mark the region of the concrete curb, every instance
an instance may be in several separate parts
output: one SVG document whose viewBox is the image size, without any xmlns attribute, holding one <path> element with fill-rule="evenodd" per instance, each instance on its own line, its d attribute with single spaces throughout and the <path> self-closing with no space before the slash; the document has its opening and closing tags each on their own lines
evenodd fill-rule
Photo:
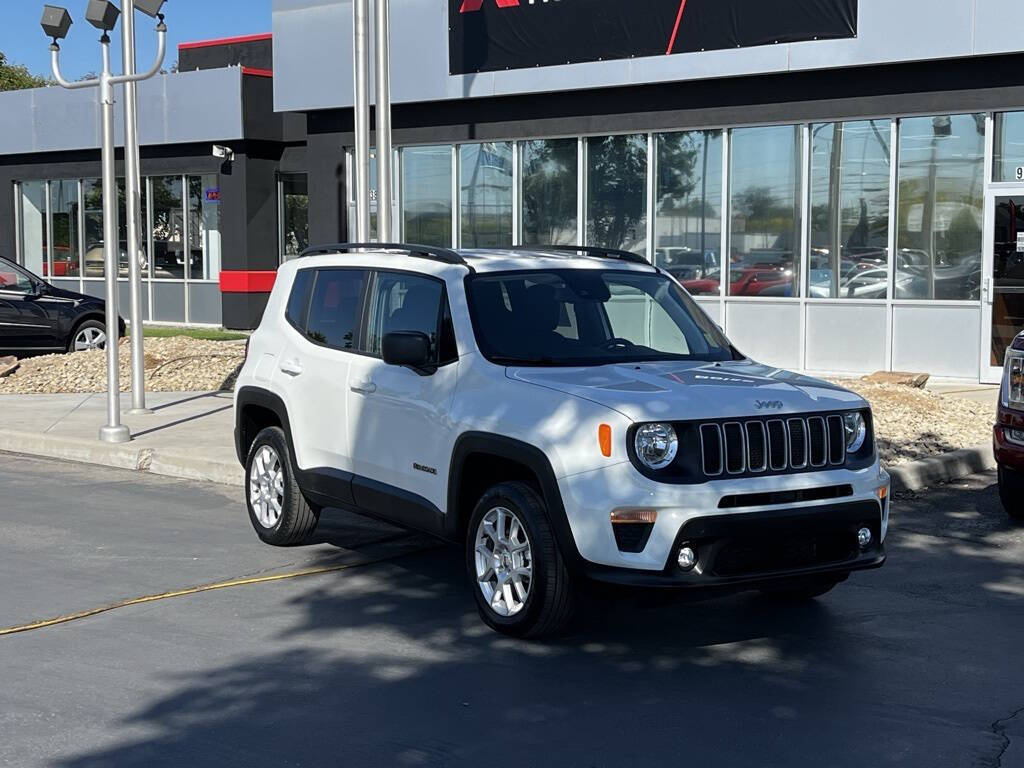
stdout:
<svg viewBox="0 0 1024 768">
<path fill-rule="evenodd" d="M 239 487 L 243 485 L 244 471 L 236 461 L 228 462 L 193 456 L 177 455 L 134 443 L 116 444 L 104 444 L 95 440 L 11 430 L 0 430 L 0 451 L 93 464 L 192 480 L 211 482 Z"/>
<path fill-rule="evenodd" d="M 886 468 L 891 477 L 893 491 L 916 491 L 975 473 L 996 468 L 992 444 L 988 443 Z"/>
</svg>

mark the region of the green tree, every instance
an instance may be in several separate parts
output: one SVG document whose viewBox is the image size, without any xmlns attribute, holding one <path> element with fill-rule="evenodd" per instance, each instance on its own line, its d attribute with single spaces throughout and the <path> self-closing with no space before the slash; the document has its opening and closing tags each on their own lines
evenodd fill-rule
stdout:
<svg viewBox="0 0 1024 768">
<path fill-rule="evenodd" d="M 0 91 L 8 91 L 44 87 L 52 84 L 51 80 L 45 77 L 34 75 L 24 66 L 10 63 L 5 54 L 0 50 Z"/>
</svg>

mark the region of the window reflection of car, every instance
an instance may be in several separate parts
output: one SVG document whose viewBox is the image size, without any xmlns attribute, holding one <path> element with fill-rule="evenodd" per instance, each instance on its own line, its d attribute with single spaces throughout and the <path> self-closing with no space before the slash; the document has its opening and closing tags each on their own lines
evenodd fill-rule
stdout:
<svg viewBox="0 0 1024 768">
<path fill-rule="evenodd" d="M 746 268 L 734 269 L 730 292 L 732 296 L 753 295 L 792 295 L 793 270 L 776 267 L 770 265 Z M 785 286 L 789 286 L 789 293 L 785 292 Z"/>
</svg>

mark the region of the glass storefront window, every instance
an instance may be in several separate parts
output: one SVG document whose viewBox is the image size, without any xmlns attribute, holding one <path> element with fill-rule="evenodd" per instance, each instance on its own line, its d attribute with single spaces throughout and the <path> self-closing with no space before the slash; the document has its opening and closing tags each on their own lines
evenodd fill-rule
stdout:
<svg viewBox="0 0 1024 768">
<path fill-rule="evenodd" d="M 189 254 L 187 265 L 187 277 L 191 280 L 215 280 L 219 278 L 221 258 L 220 209 L 220 190 L 217 174 L 206 174 L 201 176 L 187 176 L 189 196 L 189 218 L 188 222 Z"/>
<path fill-rule="evenodd" d="M 995 119 L 994 154 L 994 182 L 1007 182 L 1024 181 L 1024 112 L 996 114 Z"/>
<path fill-rule="evenodd" d="M 103 228 L 103 199 L 102 180 L 98 178 L 82 180 L 82 197 L 84 210 L 85 230 L 83 262 L 81 272 L 84 277 L 104 277 Z"/>
<path fill-rule="evenodd" d="M 731 132 L 729 241 L 730 245 L 729 294 L 735 296 L 798 296 L 801 231 L 801 187 L 802 167 L 800 126 L 769 126 L 737 129 Z"/>
<path fill-rule="evenodd" d="M 890 120 L 873 120 L 811 125 L 811 248 L 808 279 L 808 295 L 812 298 L 833 298 L 886 299 L 888 292 L 888 258 L 890 158 Z"/>
<path fill-rule="evenodd" d="M 50 182 L 50 208 L 52 220 L 52 266 L 47 275 L 55 278 L 78 276 L 80 271 L 79 236 L 79 184 L 77 180 L 55 180 Z"/>
<path fill-rule="evenodd" d="M 633 251 L 646 256 L 647 246 L 647 175 L 648 147 L 646 133 L 588 138 L 586 143 L 587 173 L 587 205 L 586 244 Z"/>
<path fill-rule="evenodd" d="M 183 279 L 185 271 L 184 216 L 182 176 L 162 176 L 151 178 L 152 190 L 152 234 L 153 252 L 151 262 L 152 277 L 156 279 Z"/>
<path fill-rule="evenodd" d="M 459 147 L 460 202 L 460 246 L 467 248 L 512 246 L 513 201 L 512 196 L 512 142 L 487 142 L 480 144 L 468 144 Z"/>
<path fill-rule="evenodd" d="M 27 181 L 20 184 L 20 252 L 23 265 L 36 275 L 42 276 L 46 273 L 47 255 L 46 181 Z"/>
<path fill-rule="evenodd" d="M 424 146 L 401 149 L 401 167 L 402 171 L 401 202 L 402 239 L 407 242 L 445 247 L 452 246 L 452 150 L 450 146 Z"/>
<path fill-rule="evenodd" d="M 674 275 L 692 295 L 718 294 L 720 290 L 721 267 L 722 132 L 718 130 L 657 134 L 655 233 L 655 263 Z"/>
<path fill-rule="evenodd" d="M 119 246 L 121 250 L 119 257 L 119 277 L 127 279 L 130 275 L 127 256 L 128 252 L 127 217 L 127 197 L 126 184 L 124 178 L 119 178 L 117 182 L 118 200 L 118 218 Z M 142 265 L 142 275 L 144 279 L 148 277 L 147 210 L 147 190 L 146 178 L 142 177 L 140 191 L 140 217 L 138 237 L 139 237 L 140 261 Z"/>
<path fill-rule="evenodd" d="M 980 293 L 982 230 L 984 199 L 984 114 L 906 118 L 900 121 L 900 146 L 895 299 L 935 299 L 978 300 Z"/>
<path fill-rule="evenodd" d="M 305 174 L 280 175 L 279 181 L 280 237 L 280 255 L 282 262 L 297 256 L 309 246 L 308 221 L 308 191 L 307 178 Z"/>
<path fill-rule="evenodd" d="M 578 242 L 577 192 L 578 170 L 578 144 L 576 139 L 529 140 L 520 144 L 522 176 L 521 225 L 521 242 L 526 245 L 547 244 L 574 244 Z"/>
</svg>

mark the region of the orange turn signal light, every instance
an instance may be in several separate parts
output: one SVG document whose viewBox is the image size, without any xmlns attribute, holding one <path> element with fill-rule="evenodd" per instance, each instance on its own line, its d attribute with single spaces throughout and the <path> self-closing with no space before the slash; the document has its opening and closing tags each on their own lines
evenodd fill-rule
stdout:
<svg viewBox="0 0 1024 768">
<path fill-rule="evenodd" d="M 656 522 L 657 516 L 657 510 L 637 508 L 625 508 L 621 509 L 616 509 L 611 512 L 611 522 L 614 524 L 652 524 Z"/>
<path fill-rule="evenodd" d="M 880 486 L 878 489 L 878 495 L 879 499 L 883 501 L 887 498 L 888 492 L 888 486 Z"/>
<path fill-rule="evenodd" d="M 610 424 L 600 424 L 598 430 L 599 444 L 602 455 L 606 457 L 611 457 L 612 453 L 612 437 Z"/>
</svg>

